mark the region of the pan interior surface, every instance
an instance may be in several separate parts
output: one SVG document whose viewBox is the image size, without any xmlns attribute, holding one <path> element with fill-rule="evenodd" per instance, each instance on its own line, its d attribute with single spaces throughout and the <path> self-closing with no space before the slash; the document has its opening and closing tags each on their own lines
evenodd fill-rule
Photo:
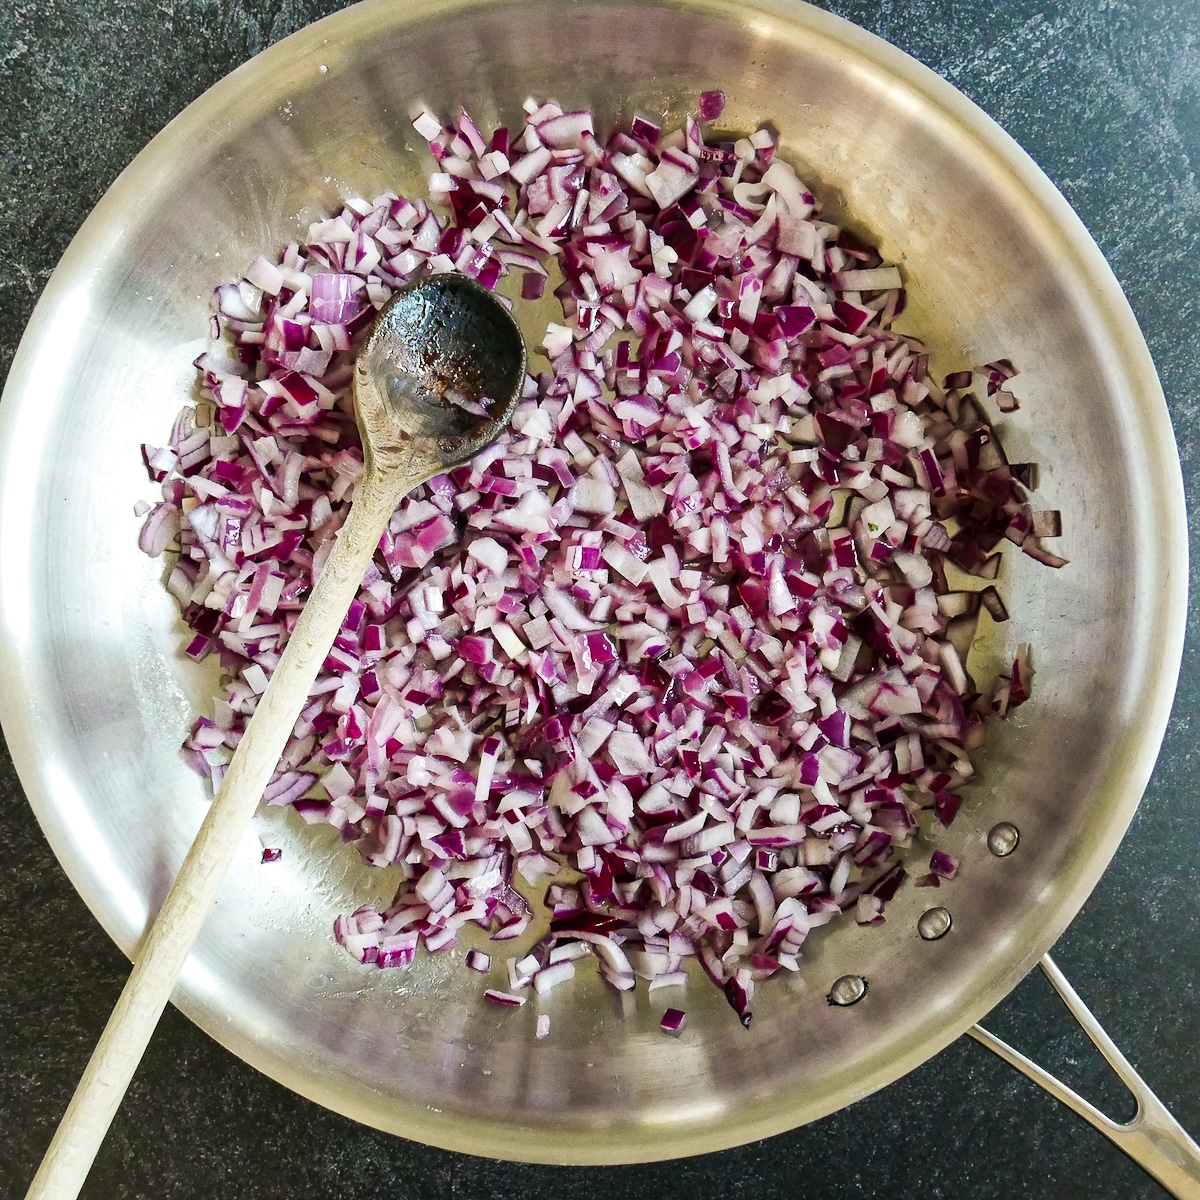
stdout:
<svg viewBox="0 0 1200 1200">
<path fill-rule="evenodd" d="M 599 127 L 635 114 L 678 122 L 700 91 L 720 87 L 730 99 L 717 133 L 773 125 L 789 158 L 834 216 L 874 241 L 905 272 L 910 304 L 898 327 L 928 341 L 937 374 L 1007 356 L 1018 366 L 1021 409 L 998 426 L 1010 459 L 1041 464 L 1035 507 L 1061 509 L 1063 571 L 1009 555 L 1000 582 L 1013 618 L 993 639 L 994 663 L 1028 641 L 1037 673 L 1032 700 L 993 733 L 977 786 L 939 845 L 962 860 L 958 878 L 935 894 L 954 919 L 948 936 L 924 942 L 916 925 L 931 893 L 902 888 L 881 927 L 843 926 L 808 941 L 800 974 L 759 986 L 749 1031 L 701 977 L 682 999 L 612 991 L 588 970 L 540 1001 L 553 1034 L 535 1041 L 536 1003 L 514 1012 L 483 1003 L 481 978 L 461 965 L 470 943 L 391 972 L 359 967 L 331 940 L 334 915 L 391 897 L 396 878 L 364 869 L 331 831 L 306 827 L 289 812 L 262 811 L 241 849 L 174 996 L 179 1008 L 235 1053 L 292 1089 L 367 1124 L 458 1151 L 539 1162 L 616 1163 L 708 1152 L 819 1118 L 890 1082 L 943 1047 L 1001 998 L 1066 927 L 1107 864 L 1141 796 L 1165 727 L 1182 648 L 1187 566 L 1182 481 L 1165 405 L 1140 333 L 1112 275 L 1078 219 L 1032 163 L 983 113 L 913 60 L 845 22 L 800 4 L 687 2 L 369 0 L 294 35 L 227 77 L 166 128 L 120 178 L 83 227 L 48 286 L 13 366 L 0 414 L 0 646 L 6 681 L 0 717 L 23 783 L 59 860 L 108 933 L 132 954 L 204 814 L 208 788 L 179 761 L 180 740 L 215 690 L 215 671 L 188 662 L 160 563 L 138 552 L 134 502 L 152 497 L 138 445 L 161 442 L 194 387 L 193 359 L 206 347 L 211 291 L 354 195 L 423 194 L 431 159 L 408 119 L 415 100 L 448 119 L 464 104 L 479 124 L 518 126 L 527 94 L 595 110 Z M 826 1003 L 831 983 L 847 973 L 867 978 L 867 996 L 849 1008 Z M 1003 819 L 1021 829 L 1018 851 L 1005 859 L 988 853 L 986 831 Z M 657 1024 L 667 1003 L 689 1011 L 685 1037 L 664 1038 Z M 269 869 L 259 863 L 263 843 L 285 852 Z"/>
</svg>

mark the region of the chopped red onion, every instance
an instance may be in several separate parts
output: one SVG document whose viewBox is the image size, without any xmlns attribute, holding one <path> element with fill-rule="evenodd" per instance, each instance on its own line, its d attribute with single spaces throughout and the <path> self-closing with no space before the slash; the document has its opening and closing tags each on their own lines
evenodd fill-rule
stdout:
<svg viewBox="0 0 1200 1200">
<path fill-rule="evenodd" d="M 539 994 L 543 994 L 559 984 L 574 977 L 575 971 L 575 963 L 569 959 L 541 968 L 534 974 L 532 982 L 534 988 Z"/>
<path fill-rule="evenodd" d="M 540 297 L 551 263 L 561 271 L 561 316 L 541 341 L 548 367 L 529 380 L 508 432 L 474 461 L 415 490 L 395 513 L 264 798 L 338 830 L 370 864 L 396 869 L 402 881 L 391 905 L 338 917 L 334 936 L 357 960 L 387 969 L 456 943 L 465 925 L 484 927 L 496 942 L 520 940 L 534 916 L 514 877 L 546 890 L 550 937 L 505 963 L 511 991 L 487 990 L 489 1001 L 513 1007 L 568 980 L 586 953 L 616 989 L 682 985 L 693 957 L 748 1026 L 754 983 L 796 963 L 808 932 L 845 912 L 874 924 L 907 875 L 900 861 L 926 809 L 947 826 L 955 817 L 987 715 L 1002 716 L 1029 697 L 1030 672 L 1024 651 L 989 696 L 978 690 L 962 659 L 981 605 L 998 621 L 1009 615 L 996 590 L 949 592 L 945 566 L 992 580 L 1004 540 L 1054 567 L 1064 563 L 1038 540 L 1061 532 L 1057 511 L 1031 509 L 1032 464 L 1007 464 L 970 386 L 979 375 L 1004 412 L 1014 367 L 1004 359 L 933 382 L 922 344 L 889 328 L 905 305 L 901 274 L 873 249 L 826 220 L 765 129 L 733 145 L 705 145 L 696 120 L 667 135 L 644 117 L 600 142 L 591 115 L 529 100 L 524 131 L 481 131 L 465 112 L 449 127 L 425 111 L 413 123 L 433 152 L 430 198 L 356 199 L 215 295 L 219 342 L 198 359 L 202 401 L 180 413 L 166 448 L 142 448 L 163 500 L 146 509 L 140 544 L 149 555 L 179 547 L 167 584 L 190 629 L 189 656 L 216 655 L 227 679 L 212 715 L 199 718 L 183 753 L 216 787 L 363 477 L 350 393 L 355 345 L 393 289 L 425 274 L 458 269 L 491 288 L 516 270 L 524 300 Z M 922 883 L 951 877 L 958 864 L 938 851 Z M 723 93 L 702 94 L 700 120 L 721 116 Z M 662 1028 L 678 1035 L 685 1014 L 668 1009 Z M 487 972 L 492 957 L 473 948 L 466 965 Z M 565 864 L 580 882 L 554 880 Z"/>
<path fill-rule="evenodd" d="M 699 98 L 698 109 L 700 120 L 705 121 L 712 121 L 718 119 L 724 110 L 726 101 L 725 93 L 718 90 L 701 92 Z"/>
<path fill-rule="evenodd" d="M 947 879 L 953 878 L 958 869 L 958 861 L 952 856 L 942 850 L 936 850 L 931 854 L 930 865 L 930 870 L 934 875 Z"/>
<path fill-rule="evenodd" d="M 660 1022 L 660 1028 L 671 1036 L 678 1037 L 682 1034 L 686 1024 L 686 1012 L 678 1009 L 669 1008 L 666 1009 Z"/>
<path fill-rule="evenodd" d="M 1061 536 L 1062 528 L 1060 511 L 1056 510 L 1042 510 L 1031 513 L 1031 531 L 1035 537 L 1040 538 Z"/>
<path fill-rule="evenodd" d="M 522 1007 L 526 1002 L 526 997 L 521 996 L 495 989 L 487 989 L 484 993 L 485 998 L 493 1003 L 503 1007 Z"/>
</svg>

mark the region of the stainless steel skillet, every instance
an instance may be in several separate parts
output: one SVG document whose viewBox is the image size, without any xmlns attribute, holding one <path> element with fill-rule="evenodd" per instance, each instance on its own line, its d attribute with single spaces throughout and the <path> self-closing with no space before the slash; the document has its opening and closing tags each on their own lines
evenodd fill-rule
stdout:
<svg viewBox="0 0 1200 1200">
<path fill-rule="evenodd" d="M 564 1041 L 535 1049 L 525 1028 L 477 1008 L 477 989 L 447 962 L 403 981 L 357 975 L 327 943 L 328 913 L 385 884 L 359 876 L 336 847 L 289 825 L 268 835 L 285 845 L 287 869 L 265 877 L 249 844 L 178 995 L 181 1006 L 235 1051 L 303 1093 L 371 1123 L 459 1149 L 561 1161 L 617 1161 L 712 1149 L 810 1120 L 884 1084 L 941 1047 L 1004 994 L 1066 925 L 1110 857 L 1140 795 L 1165 723 L 1182 636 L 1185 565 L 1181 489 L 1165 409 L 1139 335 L 1105 265 L 1062 199 L 993 124 L 911 60 L 833 19 L 801 7 L 549 5 L 358 7 L 303 33 L 235 73 L 156 139 L 85 226 L 38 309 L 0 411 L 4 429 L 0 607 L 9 679 L 20 678 L 2 717 L 23 778 L 58 855 L 110 933 L 130 950 L 202 810 L 204 794 L 173 757 L 182 728 L 211 685 L 179 664 L 171 609 L 134 546 L 132 500 L 145 493 L 135 443 L 165 427 L 188 388 L 211 285 L 351 190 L 419 186 L 423 168 L 405 110 L 416 95 L 445 110 L 463 100 L 483 119 L 513 116 L 527 90 L 596 106 L 601 113 L 681 111 L 699 87 L 725 87 L 730 127 L 774 119 L 789 154 L 821 184 L 822 195 L 905 263 L 915 300 L 908 327 L 928 333 L 945 367 L 1007 354 L 1020 362 L 1023 408 L 1005 432 L 1013 455 L 1042 462 L 1044 504 L 1063 509 L 1070 570 L 1052 575 L 1017 565 L 1006 582 L 1016 636 L 1037 646 L 1038 697 L 996 741 L 978 796 L 943 843 L 965 860 L 961 879 L 938 895 L 955 917 L 952 933 L 934 944 L 915 938 L 921 893 L 894 904 L 884 930 L 850 931 L 813 948 L 807 975 L 762 1004 L 748 1036 L 698 990 L 689 1001 L 693 1038 L 664 1046 L 647 1003 L 621 1015 L 599 984 L 553 1014 Z M 828 1009 L 823 995 L 846 972 L 870 978 L 869 997 L 851 1010 Z M 999 819 L 1013 820 L 1024 834 L 1017 855 L 993 859 L 982 836 Z"/>
</svg>

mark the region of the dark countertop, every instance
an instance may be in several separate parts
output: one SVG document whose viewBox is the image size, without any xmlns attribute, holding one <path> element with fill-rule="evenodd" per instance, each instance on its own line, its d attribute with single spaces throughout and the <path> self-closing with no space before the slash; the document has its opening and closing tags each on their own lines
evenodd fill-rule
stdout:
<svg viewBox="0 0 1200 1200">
<path fill-rule="evenodd" d="M 812 1126 L 737 1150 L 669 1163 L 606 1169 L 536 1167 L 463 1157 L 380 1134 L 316 1107 L 254 1072 L 169 1008 L 84 1190 L 89 1197 L 586 1198 L 769 1197 L 1023 1197 L 1029 1200 L 1127 1200 L 1167 1195 L 1099 1134 L 977 1045 L 964 1038 L 896 1085 Z M 1175 424 L 1191 504 L 1200 478 L 1200 187 L 1200 5 L 1187 0 L 827 0 L 823 5 L 873 30 L 937 70 L 995 117 L 1034 157 L 1080 213 L 1124 285 L 1158 365 Z M 6 370 L 42 286 L 90 207 L 150 137 L 205 88 L 266 45 L 343 5 L 329 0 L 8 0 L 0 6 L 0 373 Z M 1124 1051 L 1186 1127 L 1200 1134 L 1200 824 L 1194 815 L 1200 772 L 1190 735 L 1200 705 L 1195 608 L 1178 698 L 1156 776 L 1111 867 L 1054 955 Z M 64 877 L 44 841 L 5 754 L 0 771 L 0 1199 L 22 1195 L 129 969 Z M 1122 1120 L 1133 1105 L 1037 974 L 1024 982 L 987 1022 Z"/>
</svg>

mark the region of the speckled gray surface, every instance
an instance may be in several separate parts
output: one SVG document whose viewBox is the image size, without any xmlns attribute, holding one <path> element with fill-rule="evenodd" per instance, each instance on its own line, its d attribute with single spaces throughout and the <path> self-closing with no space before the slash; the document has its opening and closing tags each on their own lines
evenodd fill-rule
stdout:
<svg viewBox="0 0 1200 1200">
<path fill-rule="evenodd" d="M 891 1088 L 812 1126 L 737 1150 L 673 1163 L 601 1170 L 531 1167 L 461 1157 L 376 1133 L 313 1106 L 250 1070 L 169 1010 L 83 1193 L 90 1197 L 584 1198 L 781 1197 L 1025 1197 L 1031 1200 L 1129 1200 L 1166 1194 L 1088 1127 L 973 1043 L 961 1041 Z M 1009 0 L 839 0 L 823 5 L 877 32 L 941 73 L 990 113 L 1027 149 L 1075 205 L 1125 286 L 1159 368 L 1176 426 L 1191 505 L 1200 477 L 1200 296 L 1194 268 L 1200 257 L 1200 6 L 1193 0 Z M 9 0 L 0 7 L 0 370 L 5 372 L 38 293 L 75 230 L 117 173 L 170 118 L 211 83 L 266 45 L 342 5 L 324 0 Z M 1056 950 L 1058 960 L 1147 1079 L 1193 1132 L 1200 1130 L 1200 825 L 1195 816 L 1200 772 L 1190 736 L 1200 702 L 1195 607 L 1179 695 L 1155 779 L 1108 873 Z M 5 756 L 0 770 L 0 1197 L 21 1196 L 128 970 L 54 863 Z M 1039 976 L 1022 984 L 988 1021 L 1123 1118 L 1131 1103 L 1065 1016 Z"/>
</svg>

